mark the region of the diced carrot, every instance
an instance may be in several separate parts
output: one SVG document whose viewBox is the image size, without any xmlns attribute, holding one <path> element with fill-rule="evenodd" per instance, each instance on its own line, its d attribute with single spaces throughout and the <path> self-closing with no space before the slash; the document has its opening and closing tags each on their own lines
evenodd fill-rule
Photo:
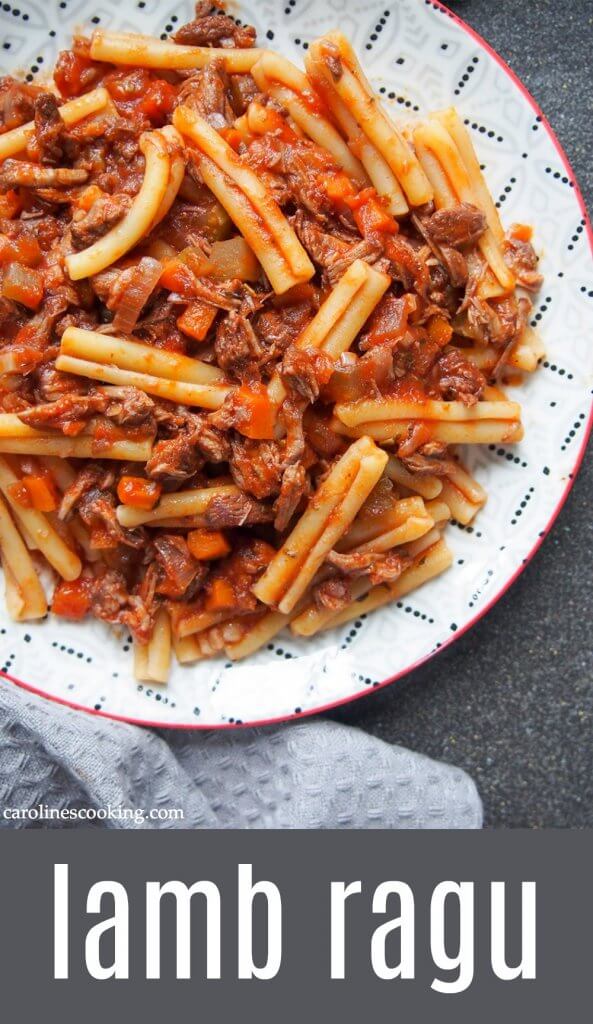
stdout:
<svg viewBox="0 0 593 1024">
<path fill-rule="evenodd" d="M 72 205 L 76 208 L 88 212 L 96 200 L 104 196 L 105 194 L 103 190 L 98 186 L 94 184 L 91 184 L 80 192 L 73 201 Z"/>
<path fill-rule="evenodd" d="M 2 295 L 6 298 L 17 302 L 33 310 L 37 309 L 43 299 L 44 291 L 43 279 L 37 271 L 18 262 L 11 262 L 6 265 L 2 282 Z"/>
<path fill-rule="evenodd" d="M 188 299 L 193 297 L 195 293 L 194 282 L 195 277 L 204 275 L 208 273 L 208 259 L 200 250 L 188 246 L 172 259 L 165 261 L 159 283 L 163 287 L 176 292 Z"/>
<path fill-rule="evenodd" d="M 241 409 L 241 414 L 236 425 L 236 429 L 245 436 L 252 439 L 273 439 L 276 416 L 276 410 L 269 398 L 267 390 L 263 384 L 252 384 L 239 387 L 234 395 L 234 401 Z"/>
<path fill-rule="evenodd" d="M 254 559 L 262 565 L 267 565 L 275 556 L 277 552 L 273 545 L 258 538 L 252 541 L 249 548 L 239 549 L 236 556 L 235 563 L 236 568 L 243 567 L 248 574 L 252 572 Z"/>
<path fill-rule="evenodd" d="M 117 547 L 118 543 L 117 539 L 114 534 L 105 528 L 99 527 L 91 527 L 90 534 L 90 545 L 93 550 L 112 550 Z"/>
<path fill-rule="evenodd" d="M 204 605 L 205 611 L 217 611 L 233 607 L 236 602 L 236 598 L 234 589 L 232 585 L 228 580 L 219 577 L 211 580 L 208 585 Z"/>
<path fill-rule="evenodd" d="M 519 241 L 528 242 L 531 240 L 533 233 L 533 229 L 530 225 L 518 223 L 513 223 L 510 228 L 509 233 L 511 237 Z"/>
<path fill-rule="evenodd" d="M 368 201 L 368 200 L 377 196 L 376 190 L 372 187 L 368 187 L 361 190 L 345 200 L 346 203 L 351 210 L 357 210 Z"/>
<path fill-rule="evenodd" d="M 87 577 L 80 577 L 75 581 L 60 581 L 54 592 L 51 609 L 57 615 L 67 618 L 77 620 L 81 619 L 90 611 L 91 603 L 92 578 Z"/>
<path fill-rule="evenodd" d="M 16 345 L 25 347 L 30 345 L 34 348 L 36 343 L 38 343 L 38 328 L 35 323 L 27 322 L 17 332 L 14 338 L 14 341 Z"/>
<path fill-rule="evenodd" d="M 138 68 L 134 69 L 125 68 L 112 71 L 104 78 L 104 83 L 121 114 L 126 114 L 139 112 L 149 118 L 158 127 L 163 124 L 173 109 L 177 92 L 173 85 L 163 78 L 155 76 L 150 70 Z"/>
<path fill-rule="evenodd" d="M 143 96 L 137 108 L 152 121 L 160 125 L 173 110 L 177 93 L 175 88 L 165 80 L 159 78 L 152 81 Z"/>
<path fill-rule="evenodd" d="M 77 96 L 84 90 L 83 79 L 88 79 L 89 71 L 94 67 L 101 67 L 86 57 L 69 50 L 61 52 L 54 70 L 54 80 L 62 96 L 66 98 Z"/>
<path fill-rule="evenodd" d="M 23 507 L 30 508 L 32 504 L 29 492 L 23 481 L 19 480 L 9 485 L 8 490 L 11 498 L 16 502 Z"/>
<path fill-rule="evenodd" d="M 427 331 L 430 341 L 442 347 L 449 343 L 453 334 L 453 330 L 450 323 L 443 317 L 439 315 L 435 315 L 430 318 L 427 325 Z"/>
<path fill-rule="evenodd" d="M 32 507 L 38 511 L 45 512 L 55 511 L 58 507 L 60 502 L 60 497 L 52 478 L 50 474 L 46 474 L 24 475 L 22 481 L 29 495 Z"/>
<path fill-rule="evenodd" d="M 199 528 L 189 532 L 187 536 L 187 542 L 189 550 L 194 557 L 199 560 L 208 560 L 220 558 L 224 556 L 230 552 L 231 546 L 222 531 L 210 530 L 203 528 Z"/>
<path fill-rule="evenodd" d="M 165 262 L 159 281 L 159 285 L 188 299 L 192 298 L 195 293 L 195 279 L 194 275 L 188 266 L 177 258 Z"/>
<path fill-rule="evenodd" d="M 343 172 L 337 172 L 328 176 L 323 182 L 327 196 L 333 202 L 343 202 L 348 197 L 355 195 L 355 188 L 350 178 Z"/>
<path fill-rule="evenodd" d="M 371 233 L 377 233 L 396 234 L 399 230 L 399 225 L 387 211 L 376 191 L 372 186 L 364 189 L 353 195 L 344 197 L 344 202 L 351 209 L 360 232 L 364 235 Z"/>
<path fill-rule="evenodd" d="M 200 300 L 196 300 L 188 305 L 185 310 L 177 320 L 177 327 L 185 334 L 198 341 L 203 341 L 206 337 L 211 326 L 217 314 L 216 308 Z"/>
<path fill-rule="evenodd" d="M 24 235 L 19 238 L 11 239 L 5 235 L 0 235 L 0 263 L 16 262 L 28 267 L 36 266 L 40 262 L 42 254 L 37 240 L 33 237 Z"/>
<path fill-rule="evenodd" d="M 233 127 L 224 128 L 220 133 L 227 143 L 233 149 L 238 152 L 241 144 L 243 141 L 243 137 L 240 131 Z"/>
<path fill-rule="evenodd" d="M 272 544 L 258 538 L 252 538 L 247 542 L 236 549 L 224 564 L 224 578 L 235 580 L 241 585 L 241 580 L 247 580 L 250 589 L 251 584 L 254 580 L 254 573 L 266 567 L 276 555 L 276 550 Z M 214 576 L 209 582 L 207 586 L 218 577 Z"/>
<path fill-rule="evenodd" d="M 145 510 L 152 510 L 158 502 L 163 488 L 159 483 L 139 477 L 125 475 L 120 478 L 117 488 L 118 497 L 123 504 Z"/>
<path fill-rule="evenodd" d="M 389 234 L 393 234 L 397 233 L 399 229 L 397 223 L 380 203 L 377 198 L 370 197 L 357 208 L 353 210 L 353 215 L 358 228 L 362 236 L 366 237 L 371 234 L 384 233 Z"/>
<path fill-rule="evenodd" d="M 277 308 L 308 302 L 316 308 L 318 296 L 318 289 L 309 282 L 304 282 L 293 286 L 285 292 L 280 295 L 274 295 L 271 300 L 273 306 Z"/>
<path fill-rule="evenodd" d="M 20 213 L 23 205 L 20 197 L 16 191 L 12 190 L 0 194 L 0 218 L 12 219 Z"/>
</svg>

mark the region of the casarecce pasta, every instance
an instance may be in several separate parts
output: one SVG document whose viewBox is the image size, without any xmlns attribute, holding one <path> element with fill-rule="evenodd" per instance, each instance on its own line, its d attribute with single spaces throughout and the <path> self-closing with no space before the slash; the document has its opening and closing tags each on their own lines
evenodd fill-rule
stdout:
<svg viewBox="0 0 593 1024">
<path fill-rule="evenodd" d="M 166 683 L 173 659 L 185 666 L 222 653 L 233 661 L 253 655 L 284 629 L 301 639 L 344 624 L 405 595 L 448 569 L 453 557 L 444 535 L 449 520 L 468 526 L 488 497 L 466 468 L 458 445 L 516 443 L 523 435 L 520 406 L 504 387 L 536 369 L 545 352 L 529 320 L 529 294 L 541 284 L 529 226 L 515 223 L 505 232 L 467 130 L 453 107 L 400 124 L 380 101 L 347 39 L 336 30 L 310 43 L 303 69 L 255 42 L 255 30 L 197 5 L 196 18 L 167 40 L 99 29 L 60 55 L 48 88 L 3 78 L 0 133 L 0 547 L 8 614 L 16 621 L 41 619 L 48 613 L 76 620 L 92 615 L 133 635 L 135 676 L 156 685 Z"/>
</svg>

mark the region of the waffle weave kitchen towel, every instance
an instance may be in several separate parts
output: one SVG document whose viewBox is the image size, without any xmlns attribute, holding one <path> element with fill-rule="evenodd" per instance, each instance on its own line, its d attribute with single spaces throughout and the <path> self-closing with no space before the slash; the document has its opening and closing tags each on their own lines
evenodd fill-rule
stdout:
<svg viewBox="0 0 593 1024">
<path fill-rule="evenodd" d="M 466 772 L 370 736 L 360 730 L 317 718 L 274 728 L 200 732 L 165 730 L 156 732 L 67 708 L 36 696 L 0 678 L 0 827 L 219 828 L 430 828 L 449 829 L 482 827 L 482 806 L 475 785 Z"/>
</svg>

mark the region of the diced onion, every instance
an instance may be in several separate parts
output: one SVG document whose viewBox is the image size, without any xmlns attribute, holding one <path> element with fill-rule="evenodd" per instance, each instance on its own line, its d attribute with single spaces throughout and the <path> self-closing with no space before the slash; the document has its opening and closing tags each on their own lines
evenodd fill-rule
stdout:
<svg viewBox="0 0 593 1024">
<path fill-rule="evenodd" d="M 134 272 L 129 283 L 122 292 L 121 298 L 117 305 L 114 319 L 111 326 L 116 333 L 129 334 L 136 325 L 142 310 L 157 284 L 162 272 L 162 266 L 159 261 L 151 257 L 143 257 L 134 269 Z"/>
</svg>

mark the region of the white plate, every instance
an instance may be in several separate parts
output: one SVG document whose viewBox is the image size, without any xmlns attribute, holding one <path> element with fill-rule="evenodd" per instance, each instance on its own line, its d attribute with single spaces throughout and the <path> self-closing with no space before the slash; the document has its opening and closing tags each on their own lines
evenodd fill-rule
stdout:
<svg viewBox="0 0 593 1024">
<path fill-rule="evenodd" d="M 561 507 L 583 453 L 590 427 L 593 361 L 590 327 L 593 298 L 593 270 L 584 207 L 562 150 L 531 98 L 493 51 L 445 8 L 418 0 L 401 0 L 396 4 L 371 0 L 253 0 L 240 5 L 241 18 L 257 26 L 259 39 L 299 63 L 308 40 L 338 25 L 353 41 L 375 86 L 397 116 L 422 113 L 454 102 L 468 124 L 491 189 L 507 225 L 514 220 L 534 221 L 546 280 L 533 312 L 549 353 L 545 363 L 520 389 L 526 432 L 524 443 L 510 449 L 477 446 L 470 452 L 469 465 L 489 493 L 489 500 L 473 528 L 449 527 L 447 538 L 456 556 L 453 569 L 408 598 L 349 626 L 303 643 L 284 635 L 247 663 L 232 667 L 221 659 L 174 670 L 169 686 L 160 688 L 134 682 L 130 643 L 118 643 L 101 623 L 73 624 L 53 618 L 40 625 L 15 625 L 0 611 L 1 668 L 13 679 L 52 698 L 107 715 L 159 726 L 213 727 L 269 721 L 317 711 L 369 692 L 370 688 L 398 678 L 469 628 L 505 592 L 542 541 Z M 7 66 L 37 75 L 51 68 L 58 49 L 67 44 L 73 27 L 97 24 L 161 35 L 191 18 L 192 3 L 66 0 L 50 3 L 16 0 L 18 9 L 0 8 L 0 34 Z"/>
</svg>

